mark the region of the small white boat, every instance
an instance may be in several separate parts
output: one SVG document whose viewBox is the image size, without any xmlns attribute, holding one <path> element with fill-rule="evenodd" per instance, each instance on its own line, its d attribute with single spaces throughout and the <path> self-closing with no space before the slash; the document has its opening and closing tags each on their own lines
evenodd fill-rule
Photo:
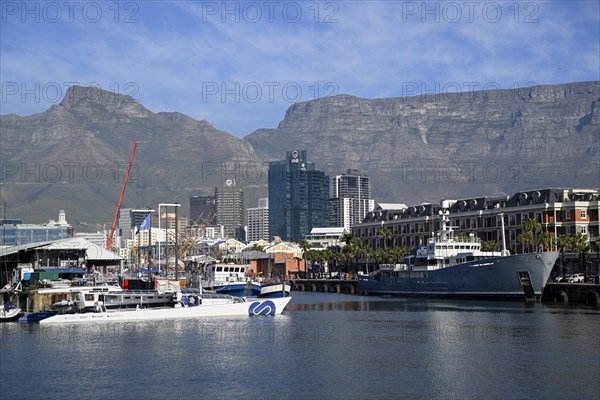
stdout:
<svg viewBox="0 0 600 400">
<path fill-rule="evenodd" d="M 287 297 L 290 295 L 291 287 L 288 283 L 280 282 L 262 282 L 259 297 L 264 298 L 268 298 Z"/>
<path fill-rule="evenodd" d="M 5 302 L 2 304 L 0 304 L 0 322 L 9 321 L 13 320 L 17 318 L 21 312 L 21 309 L 15 306 L 13 303 L 9 302 Z"/>
<path fill-rule="evenodd" d="M 185 295 L 178 293 L 178 301 L 173 307 L 108 310 L 102 305 L 97 312 L 89 312 L 66 314 L 60 314 L 40 320 L 39 324 L 66 323 L 95 322 L 102 321 L 125 321 L 199 318 L 221 316 L 239 316 L 272 315 L 281 314 L 292 297 L 265 299 L 247 299 L 219 294 L 202 293 L 190 295 Z"/>
<path fill-rule="evenodd" d="M 218 293 L 228 294 L 234 296 L 244 296 L 255 297 L 260 294 L 261 287 L 259 282 L 251 280 L 246 274 L 247 265 L 233 264 L 212 264 L 205 267 L 205 278 L 202 283 L 203 289 L 216 291 Z"/>
</svg>

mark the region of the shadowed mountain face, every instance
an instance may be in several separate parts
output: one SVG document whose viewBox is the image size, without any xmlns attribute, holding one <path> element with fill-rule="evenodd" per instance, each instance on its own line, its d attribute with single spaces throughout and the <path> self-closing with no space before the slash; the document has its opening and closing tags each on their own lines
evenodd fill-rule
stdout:
<svg viewBox="0 0 600 400">
<path fill-rule="evenodd" d="M 102 222 L 111 223 L 134 141 L 139 141 L 122 207 L 155 207 L 160 202 L 172 203 L 178 200 L 184 207 L 183 213 L 187 215 L 189 193 L 210 192 L 243 166 L 261 171 L 265 168 L 248 143 L 227 133 L 218 130 L 205 120 L 199 121 L 180 113 L 152 113 L 130 97 L 90 87 L 71 87 L 60 105 L 53 106 L 45 112 L 25 117 L 3 115 L 0 121 L 2 172 L 2 200 L 7 202 L 7 216 L 20 217 L 29 222 L 39 222 L 54 218 L 60 208 L 67 210 L 67 219 L 76 229 L 97 228 L 89 224 Z M 265 183 L 264 173 L 254 173 L 255 186 Z"/>
<path fill-rule="evenodd" d="M 376 201 L 414 203 L 450 198 L 514 192 L 518 190 L 553 186 L 576 187 L 598 187 L 600 162 L 600 81 L 520 89 L 370 100 L 343 95 L 292 105 L 276 129 L 259 129 L 242 140 L 215 128 L 205 120 L 199 121 L 180 113 L 152 113 L 131 97 L 93 88 L 71 87 L 62 102 L 41 113 L 25 117 L 6 115 L 0 116 L 0 153 L 2 168 L 2 202 L 7 202 L 7 217 L 21 218 L 28 222 L 41 222 L 55 217 L 61 207 L 67 211 L 67 218 L 78 230 L 97 229 L 97 223 L 111 223 L 124 175 L 134 141 L 139 141 L 123 207 L 155 207 L 160 202 L 180 202 L 186 215 L 189 193 L 209 192 L 227 179 L 233 178 L 246 193 L 246 207 L 254 207 L 257 198 L 266 196 L 266 161 L 282 159 L 288 149 L 307 149 L 309 160 L 331 175 L 353 167 L 371 176 Z"/>
<path fill-rule="evenodd" d="M 245 137 L 262 158 L 279 158 L 289 148 L 308 149 L 308 158 L 330 173 L 344 172 L 348 167 L 357 168 L 371 176 L 376 200 L 415 203 L 474 195 L 509 194 L 520 189 L 554 186 L 600 186 L 599 170 L 600 114 L 600 82 L 585 82 L 520 89 L 419 96 L 407 98 L 364 99 L 343 95 L 292 105 L 276 129 L 260 129 Z"/>
</svg>

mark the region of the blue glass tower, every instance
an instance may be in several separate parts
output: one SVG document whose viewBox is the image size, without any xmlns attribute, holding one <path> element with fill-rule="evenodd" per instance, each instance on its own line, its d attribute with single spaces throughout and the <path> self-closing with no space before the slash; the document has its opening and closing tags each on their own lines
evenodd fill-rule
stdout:
<svg viewBox="0 0 600 400">
<path fill-rule="evenodd" d="M 329 179 L 324 172 L 316 170 L 314 163 L 307 163 L 306 150 L 295 150 L 286 152 L 286 160 L 270 162 L 268 180 L 269 208 L 269 237 L 280 236 L 284 241 L 301 242 L 313 227 L 329 227 L 328 211 L 329 189 Z"/>
</svg>

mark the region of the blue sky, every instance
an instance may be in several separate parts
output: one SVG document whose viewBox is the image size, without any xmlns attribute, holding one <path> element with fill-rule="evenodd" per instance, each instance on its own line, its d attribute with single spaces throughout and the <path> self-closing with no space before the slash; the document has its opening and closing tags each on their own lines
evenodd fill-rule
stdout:
<svg viewBox="0 0 600 400">
<path fill-rule="evenodd" d="M 366 98 L 393 97 L 418 94 L 491 88 L 514 88 L 535 85 L 600 80 L 600 1 L 453 2 L 383 1 L 282 2 L 278 1 L 237 2 L 173 2 L 151 1 L 41 2 L 1 1 L 0 70 L 2 86 L 0 113 L 26 115 L 42 111 L 59 102 L 69 84 L 93 85 L 131 95 L 152 111 L 179 111 L 198 119 L 206 119 L 217 128 L 241 137 L 259 128 L 275 128 L 293 102 L 344 93 Z"/>
</svg>

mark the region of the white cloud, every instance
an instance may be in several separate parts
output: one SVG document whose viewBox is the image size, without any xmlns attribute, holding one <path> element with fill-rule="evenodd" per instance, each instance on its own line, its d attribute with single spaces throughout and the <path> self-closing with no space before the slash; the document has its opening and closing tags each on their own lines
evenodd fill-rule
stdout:
<svg viewBox="0 0 600 400">
<path fill-rule="evenodd" d="M 292 90 L 297 83 L 302 90 L 302 100 L 336 92 L 370 98 L 402 96 L 407 83 L 415 82 L 428 91 L 452 82 L 497 83 L 502 87 L 533 82 L 544 84 L 598 79 L 600 42 L 596 34 L 600 28 L 597 2 L 558 2 L 522 3 L 517 17 L 512 3 L 502 3 L 503 16 L 496 22 L 475 12 L 472 23 L 465 8 L 459 21 L 453 24 L 451 10 L 435 9 L 449 3 L 427 3 L 433 13 L 407 8 L 414 5 L 421 7 L 423 2 L 320 2 L 318 21 L 314 21 L 314 2 L 303 3 L 303 19 L 292 24 L 276 12 L 272 23 L 265 14 L 256 24 L 246 21 L 222 23 L 220 15 L 207 15 L 204 3 L 185 2 L 169 3 L 140 3 L 135 24 L 114 23 L 109 16 L 98 23 L 22 24 L 11 20 L 1 25 L 0 68 L 2 82 L 97 82 L 106 88 L 122 88 L 127 81 L 137 83 L 136 98 L 153 111 L 181 111 L 199 119 L 206 118 L 217 127 L 240 136 L 259 128 L 276 126 L 294 94 L 280 91 L 286 83 Z M 1 103 L 2 113 L 13 112 L 27 114 L 45 110 L 51 104 L 21 101 L 20 96 L 12 96 Z M 250 98 L 255 92 L 221 95 L 222 84 L 229 89 L 262 87 L 262 96 L 255 104 Z M 535 4 L 537 23 L 524 23 L 528 4 Z M 220 92 L 210 96 L 202 89 L 217 84 Z M 269 82 L 277 82 L 272 101 L 269 97 Z M 333 12 L 336 23 L 322 22 Z M 325 8 L 327 4 L 335 4 L 338 8 Z"/>
</svg>

